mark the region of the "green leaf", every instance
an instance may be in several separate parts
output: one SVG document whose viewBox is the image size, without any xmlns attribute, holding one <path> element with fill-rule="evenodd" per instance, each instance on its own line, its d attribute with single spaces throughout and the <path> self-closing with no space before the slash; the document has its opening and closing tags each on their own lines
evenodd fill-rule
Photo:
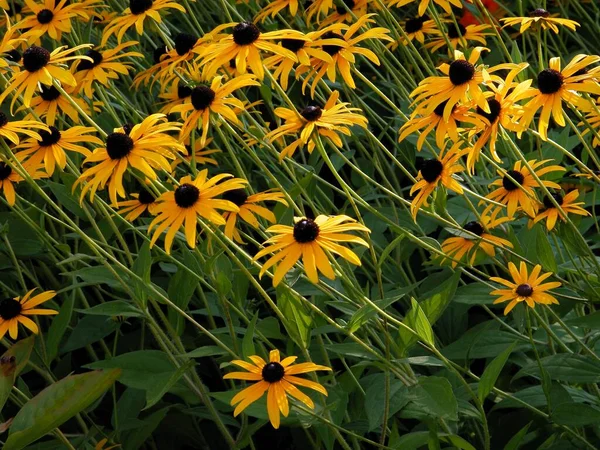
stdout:
<svg viewBox="0 0 600 450">
<path fill-rule="evenodd" d="M 328 351 L 345 356 L 357 358 L 362 359 L 374 359 L 377 357 L 375 355 L 369 352 L 357 343 L 339 343 L 335 344 L 326 344 L 325 347 Z"/>
<path fill-rule="evenodd" d="M 179 380 L 185 373 L 188 370 L 194 366 L 194 361 L 188 361 L 181 366 L 163 383 L 158 384 L 155 388 L 147 391 L 146 400 L 146 405 L 144 409 L 147 409 L 155 405 Z"/>
<path fill-rule="evenodd" d="M 283 285 L 280 285 L 277 289 L 277 305 L 283 314 L 284 318 L 282 320 L 284 326 L 288 332 L 291 339 L 300 347 L 307 348 L 310 337 L 312 322 L 312 318 L 310 313 L 297 297 L 291 291 L 291 290 Z"/>
<path fill-rule="evenodd" d="M 196 358 L 212 356 L 218 356 L 226 354 L 226 351 L 216 346 L 204 346 L 199 348 L 185 354 L 186 357 L 191 358 Z"/>
<path fill-rule="evenodd" d="M 142 317 L 143 315 L 141 311 L 134 305 L 122 300 L 116 300 L 103 303 L 87 309 L 77 309 L 78 312 L 88 315 L 113 316 L 136 317 Z"/>
<path fill-rule="evenodd" d="M 545 357 L 541 359 L 541 363 L 551 379 L 573 383 L 595 383 L 600 382 L 600 363 L 586 356 L 575 354 L 558 354 Z M 530 376 L 541 377 L 537 361 L 523 368 L 515 375 L 514 380 L 525 376 Z"/>
<path fill-rule="evenodd" d="M 170 279 L 167 290 L 169 299 L 181 309 L 186 310 L 191 299 L 198 284 L 198 280 L 191 276 L 188 272 L 181 268 L 177 268 L 177 272 Z M 170 307 L 168 313 L 169 320 L 179 335 L 183 333 L 185 323 L 182 316 Z M 193 255 L 188 249 L 183 250 L 183 259 L 184 265 L 192 270 L 196 273 L 203 273 L 197 261 Z"/>
<path fill-rule="evenodd" d="M 366 389 L 365 402 L 365 410 L 369 425 L 369 431 L 372 431 L 383 425 L 384 410 L 383 406 L 386 398 L 385 383 L 385 378 L 383 374 L 378 375 L 382 375 Z M 410 401 L 407 388 L 399 380 L 391 380 L 388 393 L 389 403 L 389 414 L 388 419 L 390 418 Z"/>
<path fill-rule="evenodd" d="M 249 325 L 243 338 L 242 344 L 242 348 L 243 354 L 245 358 L 256 354 L 254 343 L 254 332 L 256 324 L 258 317 L 258 312 L 256 312 Z"/>
<path fill-rule="evenodd" d="M 592 406 L 580 403 L 571 402 L 559 404 L 552 412 L 551 418 L 554 422 L 560 425 L 578 427 L 600 423 L 600 409 Z"/>
<path fill-rule="evenodd" d="M 500 374 L 510 355 L 516 346 L 517 342 L 516 340 L 514 343 L 495 358 L 492 361 L 485 369 L 480 379 L 478 386 L 478 397 L 482 403 L 492 390 Z"/>
<path fill-rule="evenodd" d="M 8 399 L 16 378 L 19 373 L 23 370 L 29 359 L 34 343 L 34 335 L 17 342 L 0 357 L 0 412 Z"/>
<path fill-rule="evenodd" d="M 61 349 L 61 353 L 66 353 L 96 342 L 117 330 L 118 324 L 110 318 L 99 316 L 86 316 L 77 322 L 77 324 L 71 333 L 66 343 Z"/>
<path fill-rule="evenodd" d="M 89 217 L 79 203 L 79 202 L 71 192 L 71 186 L 66 183 L 62 184 L 50 181 L 46 181 L 52 192 L 56 197 L 59 203 L 67 210 L 76 216 L 88 222 Z M 95 215 L 93 208 L 89 208 L 89 216 L 93 218 Z"/>
<path fill-rule="evenodd" d="M 138 255 L 132 267 L 132 271 L 137 275 L 141 277 L 143 282 L 133 278 L 133 286 L 136 297 L 141 301 L 141 306 L 145 309 L 147 302 L 147 295 L 148 290 L 147 286 L 151 284 L 151 280 L 150 276 L 152 263 L 152 259 L 149 242 L 145 242 L 143 246 L 139 249 Z"/>
<path fill-rule="evenodd" d="M 535 261 L 538 261 L 546 271 L 557 273 L 558 269 L 553 250 L 549 242 L 547 234 L 544 231 L 542 224 L 538 224 L 534 227 L 536 231 L 535 245 L 536 257 Z"/>
<path fill-rule="evenodd" d="M 89 406 L 106 392 L 120 375 L 120 369 L 106 371 L 96 371 L 78 375 L 72 375 L 52 384 L 26 403 L 17 414 L 10 428 L 9 436 L 3 450 L 20 450 L 43 436 Z"/>
<path fill-rule="evenodd" d="M 439 377 L 427 377 L 420 379 L 418 384 L 410 387 L 411 402 L 419 409 L 431 416 L 451 420 L 457 420 L 458 416 L 458 404 L 451 385 L 447 379 Z"/>
<path fill-rule="evenodd" d="M 463 438 L 457 435 L 448 435 L 446 436 L 442 436 L 441 439 L 442 441 L 447 442 L 451 444 L 458 449 L 463 450 L 476 450 L 476 448 L 471 444 Z"/>
<path fill-rule="evenodd" d="M 585 316 L 573 318 L 567 320 L 564 322 L 568 325 L 579 327 L 594 329 L 600 329 L 600 311 L 596 311 L 593 313 Z"/>
<path fill-rule="evenodd" d="M 491 289 L 487 286 L 481 283 L 473 283 L 458 287 L 454 298 L 454 302 L 471 305 L 486 305 L 493 304 L 493 302 L 496 297 L 490 296 Z"/>
<path fill-rule="evenodd" d="M 413 320 L 411 324 L 416 333 L 422 340 L 428 344 L 433 347 L 434 345 L 434 340 L 433 331 L 430 324 L 428 319 L 425 313 L 422 309 L 417 301 L 413 298 L 411 300 L 412 310 L 414 313 Z"/>
<path fill-rule="evenodd" d="M 47 335 L 46 345 L 47 361 L 49 362 L 53 361 L 58 354 L 60 343 L 70 323 L 73 311 L 75 299 L 75 290 L 64 302 L 60 309 L 59 313 L 53 319 Z"/>
<path fill-rule="evenodd" d="M 7 358 L 14 357 L 16 364 L 15 372 L 15 376 L 18 376 L 20 372 L 24 369 L 29 360 L 32 351 L 34 346 L 35 339 L 35 335 L 32 335 L 27 338 L 21 340 L 12 345 L 2 356 Z"/>
<path fill-rule="evenodd" d="M 86 267 L 67 273 L 63 273 L 63 275 L 68 275 L 82 279 L 84 281 L 96 284 L 106 284 L 112 287 L 117 287 L 121 286 L 121 283 L 107 267 L 103 266 L 95 266 L 91 267 Z M 121 276 L 122 280 L 124 278 L 122 274 Z"/>
<path fill-rule="evenodd" d="M 528 430 L 532 423 L 533 422 L 530 422 L 517 433 L 511 439 L 504 448 L 504 450 L 518 450 Z"/>
</svg>

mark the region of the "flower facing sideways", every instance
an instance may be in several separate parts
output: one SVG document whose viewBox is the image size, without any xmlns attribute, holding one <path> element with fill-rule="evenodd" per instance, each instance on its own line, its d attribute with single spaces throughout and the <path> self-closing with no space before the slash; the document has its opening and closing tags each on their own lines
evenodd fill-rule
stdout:
<svg viewBox="0 0 600 450">
<path fill-rule="evenodd" d="M 20 323 L 35 334 L 38 334 L 39 329 L 35 322 L 28 317 L 34 315 L 51 315 L 58 314 L 58 311 L 47 309 L 38 309 L 37 306 L 55 297 L 56 291 L 47 291 L 34 296 L 31 296 L 36 289 L 32 289 L 26 293 L 23 297 L 8 298 L 0 301 L 0 340 L 8 332 L 13 341 L 18 335 L 18 324 Z"/>
</svg>

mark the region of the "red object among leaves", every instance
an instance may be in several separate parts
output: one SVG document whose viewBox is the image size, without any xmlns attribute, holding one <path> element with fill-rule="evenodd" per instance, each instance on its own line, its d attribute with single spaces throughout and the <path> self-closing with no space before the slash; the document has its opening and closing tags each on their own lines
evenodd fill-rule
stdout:
<svg viewBox="0 0 600 450">
<path fill-rule="evenodd" d="M 482 5 L 486 8 L 491 15 L 497 18 L 501 17 L 502 13 L 502 10 L 499 4 L 494 0 L 481 0 Z M 460 20 L 460 24 L 464 26 L 480 24 L 482 23 L 482 20 L 478 17 L 472 14 L 469 9 L 465 8 L 464 13 Z M 468 0 L 464 2 L 471 4 L 474 2 L 472 0 Z M 485 17 L 484 18 L 484 22 L 488 22 Z"/>
</svg>

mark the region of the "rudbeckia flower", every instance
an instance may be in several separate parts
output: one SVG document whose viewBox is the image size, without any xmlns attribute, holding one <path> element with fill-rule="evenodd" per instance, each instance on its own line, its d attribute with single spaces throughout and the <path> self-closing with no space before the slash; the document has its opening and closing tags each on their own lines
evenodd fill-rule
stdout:
<svg viewBox="0 0 600 450">
<path fill-rule="evenodd" d="M 259 274 L 259 278 L 273 265 L 278 264 L 273 277 L 273 286 L 277 286 L 286 274 L 302 256 L 304 269 L 309 280 L 315 284 L 319 282 L 318 271 L 330 279 L 335 279 L 335 274 L 325 250 L 338 255 L 355 265 L 361 266 L 360 259 L 354 252 L 339 244 L 345 242 L 368 246 L 367 242 L 361 238 L 345 232 L 352 231 L 362 231 L 369 234 L 370 230 L 350 217 L 344 215 L 330 216 L 320 215 L 315 219 L 296 217 L 294 226 L 276 225 L 270 227 L 265 231 L 276 234 L 264 243 L 269 245 L 258 252 L 253 259 L 256 260 L 268 254 L 274 253 L 263 265 Z"/>
<path fill-rule="evenodd" d="M 412 216 L 415 221 L 418 212 L 422 205 L 428 205 L 427 199 L 440 183 L 447 188 L 459 194 L 463 194 L 463 188 L 453 176 L 465 169 L 459 164 L 460 157 L 466 152 L 459 149 L 460 143 L 454 145 L 451 149 L 444 154 L 440 153 L 439 158 L 428 159 L 424 161 L 419 171 L 416 179 L 417 181 L 410 190 L 410 195 L 417 194 L 413 199 L 410 206 Z"/>
<path fill-rule="evenodd" d="M 79 112 L 65 96 L 54 86 L 46 86 L 42 85 L 38 96 L 33 97 L 30 108 L 33 111 L 25 117 L 31 119 L 35 117 L 34 114 L 38 117 L 45 118 L 45 122 L 49 125 L 54 125 L 59 114 L 60 113 L 66 114 L 74 123 L 79 123 Z M 90 108 L 87 102 L 75 94 L 76 88 L 69 86 L 64 86 L 63 89 L 70 97 L 72 101 L 76 103 L 86 114 L 90 115 Z M 100 112 L 100 102 L 93 102 L 94 112 Z M 27 107 L 21 106 L 16 111 L 26 111 Z"/>
<path fill-rule="evenodd" d="M 210 33 L 201 38 L 195 35 L 187 33 L 178 33 L 174 39 L 174 48 L 166 52 L 165 56 L 161 58 L 161 62 L 163 62 L 165 67 L 162 67 L 158 74 L 160 78 L 174 73 L 175 69 L 181 68 L 187 62 L 192 61 L 202 54 L 208 41 L 212 41 L 213 37 Z"/>
<path fill-rule="evenodd" d="M 560 206 L 564 213 L 569 214 L 573 214 L 585 216 L 591 214 L 581 207 L 586 203 L 576 201 L 579 196 L 579 190 L 573 190 L 563 197 L 560 193 L 551 193 L 552 197 Z M 546 195 L 543 200 L 543 204 L 546 210 L 536 215 L 532 223 L 537 223 L 546 218 L 546 226 L 549 231 L 553 229 L 559 217 L 564 222 L 566 222 L 566 217 L 554 204 Z"/>
<path fill-rule="evenodd" d="M 197 165 L 212 164 L 210 165 L 218 166 L 218 162 L 209 155 L 211 155 L 222 152 L 218 149 L 209 149 L 207 148 L 211 143 L 213 139 L 208 137 L 204 146 L 199 140 L 195 140 L 193 154 L 191 145 L 185 145 L 185 150 L 184 154 L 179 154 L 177 158 L 172 162 L 171 166 L 172 172 L 181 162 L 185 161 L 191 165 L 193 159 Z"/>
<path fill-rule="evenodd" d="M 129 7 L 124 10 L 121 16 L 114 19 L 108 24 L 104 30 L 101 43 L 102 48 L 106 44 L 109 38 L 114 34 L 117 36 L 118 43 L 120 44 L 124 35 L 128 29 L 134 26 L 138 35 L 143 34 L 144 21 L 148 18 L 150 18 L 157 23 L 161 23 L 162 19 L 160 15 L 161 10 L 172 9 L 176 9 L 183 13 L 186 12 L 185 8 L 176 1 L 168 0 L 129 0 Z"/>
<path fill-rule="evenodd" d="M 58 314 L 58 311 L 47 309 L 38 309 L 37 306 L 55 297 L 56 291 L 47 291 L 31 297 L 32 293 L 37 289 L 32 289 L 26 293 L 23 297 L 8 298 L 0 301 L 0 339 L 4 337 L 7 332 L 14 341 L 18 335 L 18 324 L 20 323 L 35 334 L 39 333 L 38 325 L 27 316 L 36 315 L 51 315 Z"/>
<path fill-rule="evenodd" d="M 446 138 L 449 137 L 455 143 L 459 141 L 460 137 L 459 132 L 462 128 L 460 128 L 459 123 L 469 123 L 478 127 L 485 127 L 484 123 L 472 110 L 470 105 L 462 105 L 456 104 L 447 120 L 444 120 L 443 115 L 445 108 L 447 102 L 443 102 L 434 109 L 432 113 L 424 117 L 412 117 L 399 129 L 400 135 L 398 141 L 401 142 L 409 135 L 416 132 L 419 136 L 417 140 L 417 150 L 421 150 L 424 143 L 428 135 L 435 130 L 436 144 L 439 148 L 444 148 Z"/>
<path fill-rule="evenodd" d="M 231 401 L 232 406 L 237 405 L 234 411 L 234 418 L 251 404 L 260 399 L 267 391 L 267 411 L 272 426 L 277 429 L 280 425 L 280 411 L 286 418 L 289 413 L 288 395 L 300 401 L 313 410 L 315 406 L 311 399 L 295 386 L 300 386 L 312 389 L 326 396 L 327 392 L 321 384 L 295 376 L 301 374 L 321 370 L 332 371 L 328 367 L 315 364 L 311 362 L 292 365 L 298 357 L 290 356 L 281 360 L 279 350 L 271 350 L 268 363 L 259 356 L 255 355 L 249 357 L 253 364 L 240 360 L 233 360 L 231 363 L 246 370 L 249 372 L 232 372 L 224 375 L 223 379 L 233 379 L 257 382 L 236 394 Z"/>
<path fill-rule="evenodd" d="M 0 188 L 3 192 L 7 202 L 10 206 L 14 206 L 16 200 L 14 184 L 19 183 L 25 179 L 3 161 L 0 161 Z M 47 174 L 41 171 L 44 168 L 40 165 L 34 167 L 30 164 L 25 163 L 21 165 L 33 179 L 47 178 Z"/>
<path fill-rule="evenodd" d="M 188 101 L 189 101 L 192 93 L 192 87 L 189 86 L 183 83 L 181 79 L 175 78 L 169 90 L 159 94 L 159 98 L 163 101 L 159 104 L 163 104 L 159 112 L 163 114 L 169 114 L 175 106 L 182 105 Z"/>
<path fill-rule="evenodd" d="M 330 10 L 335 6 L 333 0 L 313 0 L 310 4 L 306 11 L 306 20 L 307 24 L 310 24 L 313 16 L 316 15 L 317 17 L 317 21 L 320 21 L 320 17 L 328 14 Z"/>
<path fill-rule="evenodd" d="M 70 128 L 66 130 L 60 131 L 55 126 L 50 126 L 49 131 L 41 130 L 39 133 L 40 139 L 33 138 L 25 141 L 15 149 L 24 149 L 15 154 L 20 161 L 26 160 L 33 165 L 44 165 L 46 173 L 51 177 L 57 164 L 60 169 L 65 169 L 67 162 L 67 157 L 66 150 L 79 153 L 87 157 L 91 154 L 90 150 L 78 144 L 87 143 L 101 145 L 103 141 L 95 136 L 88 133 L 95 133 L 95 129 L 90 127 L 76 126 Z"/>
<path fill-rule="evenodd" d="M 437 24 L 426 15 L 406 19 L 402 24 L 406 37 L 401 37 L 399 41 L 394 41 L 386 45 L 392 50 L 395 50 L 399 44 L 407 45 L 409 41 L 415 40 L 422 44 L 424 44 L 426 37 L 440 35 L 441 33 L 437 28 Z"/>
<path fill-rule="evenodd" d="M 83 181 L 87 181 L 82 190 L 80 198 L 82 202 L 86 192 L 90 191 L 92 201 L 98 188 L 103 189 L 108 181 L 109 187 L 109 196 L 112 204 L 118 206 L 117 195 L 124 198 L 126 194 L 123 184 L 123 177 L 128 167 L 130 166 L 140 171 L 151 180 L 155 180 L 157 176 L 155 169 L 170 170 L 168 159 L 175 159 L 174 152 L 183 151 L 183 146 L 173 137 L 167 134 L 168 131 L 180 131 L 180 124 L 173 122 L 167 122 L 163 114 L 154 114 L 144 119 L 142 123 L 131 127 L 128 134 L 124 132 L 114 132 L 108 135 L 104 147 L 98 148 L 84 160 L 83 164 L 92 162 L 98 164 L 84 171 L 73 187 L 74 188 Z"/>
<path fill-rule="evenodd" d="M 242 22 L 238 23 L 230 23 L 222 25 L 213 30 L 212 34 L 216 35 L 225 29 L 233 27 L 231 34 L 207 45 L 202 54 L 202 65 L 208 65 L 207 75 L 212 77 L 220 67 L 230 64 L 231 59 L 235 60 L 236 70 L 241 74 L 245 74 L 248 67 L 261 81 L 264 77 L 264 71 L 261 51 L 284 56 L 296 61 L 294 53 L 272 42 L 284 39 L 297 39 L 302 40 L 306 39 L 303 33 L 293 30 L 283 30 L 268 32 L 261 32 L 256 25 L 250 22 Z"/>
<path fill-rule="evenodd" d="M 144 57 L 141 53 L 133 51 L 122 52 L 126 49 L 139 43 L 133 41 L 116 46 L 115 48 L 105 49 L 101 51 L 98 49 L 89 49 L 85 54 L 89 59 L 76 61 L 73 66 L 74 75 L 77 82 L 77 92 L 83 91 L 87 97 L 93 98 L 93 83 L 96 81 L 105 86 L 109 86 L 110 79 L 118 79 L 119 75 L 127 75 L 129 71 L 132 67 L 130 63 L 126 63 L 119 61 L 124 58 L 131 57 Z"/>
<path fill-rule="evenodd" d="M 299 0 L 275 0 L 269 2 L 265 7 L 260 10 L 255 19 L 255 22 L 263 22 L 269 15 L 273 18 L 284 9 L 288 8 L 291 16 L 295 17 L 298 10 L 299 4 Z"/>
<path fill-rule="evenodd" d="M 244 189 L 238 189 L 225 192 L 223 199 L 233 202 L 240 210 L 236 212 L 226 211 L 223 216 L 226 221 L 224 233 L 227 237 L 232 238 L 237 242 L 242 244 L 244 243 L 239 232 L 236 228 L 237 219 L 239 218 L 258 230 L 259 224 L 256 215 L 272 223 L 276 223 L 276 216 L 269 210 L 257 203 L 267 201 L 275 201 L 283 204 L 287 206 L 287 202 L 283 193 L 275 191 L 267 191 L 260 193 L 248 195 Z"/>
<path fill-rule="evenodd" d="M 157 216 L 151 223 L 148 229 L 149 234 L 156 227 L 151 240 L 151 248 L 160 235 L 168 229 L 165 239 L 165 250 L 169 255 L 175 235 L 180 228 L 184 226 L 186 240 L 190 247 L 194 248 L 196 244 L 196 236 L 197 218 L 201 217 L 214 225 L 225 225 L 226 221 L 217 210 L 238 212 L 239 208 L 231 201 L 215 198 L 230 190 L 241 189 L 247 184 L 246 180 L 239 178 L 226 179 L 233 176 L 229 174 L 221 174 L 208 179 L 208 169 L 201 170 L 193 181 L 190 175 L 180 179 L 179 186 L 173 191 L 163 193 L 157 200 L 155 212 Z"/>
<path fill-rule="evenodd" d="M 564 26 L 573 31 L 576 31 L 576 27 L 581 25 L 577 22 L 572 20 L 554 17 L 546 10 L 541 8 L 539 8 L 532 11 L 529 17 L 513 17 L 503 18 L 499 20 L 505 25 L 503 27 L 520 25 L 519 33 L 523 33 L 533 25 L 538 25 L 545 30 L 549 29 L 558 34 L 559 30 L 558 25 Z"/>
<path fill-rule="evenodd" d="M 475 47 L 467 60 L 462 52 L 455 50 L 455 60 L 449 64 L 444 63 L 438 68 L 445 76 L 430 76 L 420 82 L 418 87 L 409 96 L 415 98 L 413 103 L 416 107 L 413 113 L 425 116 L 431 114 L 442 102 L 447 102 L 443 112 L 443 118 L 447 121 L 451 114 L 454 106 L 460 101 L 467 103 L 472 99 L 484 111 L 489 114 L 490 110 L 480 85 L 491 80 L 488 70 L 482 65 L 475 65 L 481 54 L 487 48 L 481 47 Z"/>
<path fill-rule="evenodd" d="M 13 144 L 18 145 L 20 141 L 18 134 L 24 134 L 27 136 L 37 139 L 41 139 L 40 134 L 32 129 L 48 130 L 47 126 L 37 121 L 32 120 L 10 121 L 6 115 L 0 111 L 0 137 L 4 138 L 12 142 Z"/>
<path fill-rule="evenodd" d="M 575 107 L 585 106 L 588 101 L 580 97 L 577 93 L 584 92 L 600 95 L 600 84 L 593 79 L 598 76 L 597 70 L 585 71 L 586 67 L 600 61 L 600 56 L 579 54 L 575 56 L 567 66 L 561 71 L 560 57 L 551 58 L 550 67 L 541 71 L 537 77 L 538 88 L 532 88 L 527 91 L 527 97 L 534 97 L 523 107 L 525 111 L 522 120 L 523 125 L 526 129 L 532 121 L 537 111 L 542 108 L 538 123 L 539 132 L 542 139 L 547 141 L 547 131 L 551 114 L 557 125 L 565 127 L 565 121 L 563 111 L 563 101 Z"/>
<path fill-rule="evenodd" d="M 514 165 L 513 169 L 505 172 L 499 170 L 498 174 L 503 177 L 494 181 L 489 186 L 498 186 L 498 188 L 487 195 L 486 198 L 499 202 L 507 206 L 508 210 L 507 214 L 509 218 L 513 217 L 519 207 L 528 215 L 533 218 L 536 214 L 537 204 L 537 198 L 534 188 L 539 187 L 538 183 L 534 178 L 527 167 L 523 165 L 521 161 L 517 161 Z M 560 171 L 567 170 L 561 166 L 555 165 L 540 167 L 553 160 L 543 160 L 541 161 L 531 160 L 527 163 L 534 171 L 539 178 L 548 173 Z M 548 188 L 561 189 L 557 183 L 547 180 L 541 180 L 542 184 Z"/>
<path fill-rule="evenodd" d="M 342 147 L 342 141 L 338 134 L 352 135 L 348 126 L 357 125 L 365 129 L 368 121 L 360 112 L 359 108 L 348 107 L 349 103 L 342 102 L 338 103 L 339 91 L 334 91 L 323 108 L 313 105 L 305 107 L 298 113 L 290 109 L 280 107 L 275 109 L 275 115 L 284 119 L 284 123 L 274 130 L 265 135 L 265 140 L 274 141 L 284 136 L 301 134 L 298 138 L 280 152 L 280 161 L 287 156 L 291 157 L 297 148 L 308 144 L 309 154 L 314 150 L 315 144 L 313 133 L 315 132 L 324 137 L 330 139 L 332 143 L 338 147 Z"/>
<path fill-rule="evenodd" d="M 132 222 L 133 221 L 146 211 L 149 211 L 151 215 L 156 215 L 156 211 L 158 204 L 156 203 L 154 195 L 147 190 L 143 188 L 137 193 L 130 196 L 134 199 L 120 202 L 120 208 L 117 212 L 122 215 L 126 213 L 125 220 Z"/>
<path fill-rule="evenodd" d="M 513 262 L 508 262 L 508 269 L 514 282 L 498 277 L 490 277 L 490 280 L 502 284 L 509 289 L 498 289 L 491 292 L 490 295 L 499 295 L 500 297 L 494 301 L 494 304 L 510 301 L 503 313 L 507 315 L 518 303 L 525 302 L 529 307 L 534 308 L 536 304 L 558 304 L 556 298 L 546 291 L 562 286 L 560 282 L 541 283 L 552 275 L 551 272 L 540 275 L 542 267 L 538 263 L 529 274 L 525 262 L 520 261 L 519 271 Z"/>
<path fill-rule="evenodd" d="M 0 64 L 0 68 L 2 71 L 9 66 L 9 61 L 17 63 L 21 59 L 21 55 L 17 49 L 19 46 L 25 39 L 17 37 L 17 28 L 11 25 L 10 21 L 6 20 L 6 28 L 0 41 Z M 4 18 L 4 15 L 0 13 L 0 18 Z M 4 24 L 0 23 L 0 27 L 4 27 Z"/>
<path fill-rule="evenodd" d="M 448 14 L 452 14 L 452 6 L 460 9 L 464 8 L 460 0 L 433 0 L 433 2 L 443 8 L 444 11 Z M 416 0 L 391 0 L 387 3 L 389 7 L 403 7 L 418 0 Z M 431 0 L 419 0 L 418 13 L 421 17 L 424 15 L 429 5 Z"/>
<path fill-rule="evenodd" d="M 327 17 L 320 25 L 322 28 L 334 23 L 342 23 L 346 22 L 350 23 L 354 21 L 354 16 L 360 18 L 366 14 L 369 6 L 377 7 L 377 3 L 373 2 L 370 0 L 343 0 L 344 5 L 340 5 L 335 8 L 334 12 Z M 350 11 L 350 12 L 345 8 L 347 7 Z"/>
<path fill-rule="evenodd" d="M 382 27 L 376 27 L 368 30 L 361 34 L 356 34 L 366 25 L 374 22 L 370 15 L 363 15 L 353 25 L 339 24 L 330 25 L 321 36 L 322 39 L 335 39 L 340 43 L 323 45 L 323 50 L 331 56 L 332 61 L 328 62 L 321 59 L 312 58 L 310 65 L 301 65 L 296 71 L 297 76 L 308 73 L 302 85 L 303 91 L 312 78 L 311 94 L 313 98 L 318 83 L 326 73 L 330 81 L 335 82 L 338 70 L 346 84 L 354 90 L 356 86 L 351 74 L 351 65 L 355 63 L 356 59 L 355 55 L 362 55 L 376 65 L 380 64 L 378 57 L 372 50 L 358 46 L 363 41 L 369 39 L 377 39 L 390 41 L 394 40 L 388 36 L 389 30 Z"/>
<path fill-rule="evenodd" d="M 447 38 L 453 49 L 470 45 L 470 41 L 474 41 L 484 45 L 486 45 L 486 41 L 485 37 L 494 34 L 488 30 L 490 30 L 492 26 L 486 24 L 480 25 L 472 25 L 464 26 L 458 23 L 458 27 L 453 23 L 447 24 Z M 424 46 L 434 52 L 448 45 L 444 36 L 438 35 Z"/>
<path fill-rule="evenodd" d="M 473 221 L 469 222 L 463 226 L 463 230 L 467 231 L 471 234 L 464 233 L 461 229 L 452 233 L 457 235 L 447 239 L 442 242 L 442 250 L 448 257 L 453 259 L 451 265 L 454 269 L 466 254 L 468 258 L 469 264 L 473 265 L 480 249 L 490 257 L 495 257 L 495 247 L 508 247 L 512 248 L 513 244 L 509 241 L 491 234 L 490 231 L 503 223 L 510 221 L 511 219 L 507 217 L 497 218 L 499 210 L 495 210 L 491 215 L 485 214 L 481 214 L 481 221 Z M 485 243 L 484 239 L 490 241 Z M 472 234 L 476 235 L 478 237 L 473 237 Z M 447 258 L 443 257 L 442 262 Z"/>
<path fill-rule="evenodd" d="M 222 116 L 227 120 L 235 124 L 240 123 L 236 113 L 233 108 L 242 111 L 245 109 L 242 101 L 230 96 L 233 91 L 244 87 L 261 85 L 255 79 L 254 75 L 249 74 L 245 74 L 223 83 L 223 76 L 218 76 L 214 78 L 209 86 L 201 84 L 193 88 L 190 97 L 190 101 L 172 108 L 170 113 L 180 113 L 184 121 L 180 134 L 180 140 L 184 140 L 197 128 L 202 127 L 202 133 L 200 141 L 204 146 L 207 138 L 211 114 L 218 114 Z"/>
</svg>

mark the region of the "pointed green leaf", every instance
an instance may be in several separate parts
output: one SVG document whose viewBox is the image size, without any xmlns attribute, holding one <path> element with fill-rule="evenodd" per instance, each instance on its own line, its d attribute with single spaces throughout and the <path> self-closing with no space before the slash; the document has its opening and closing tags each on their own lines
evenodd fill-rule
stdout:
<svg viewBox="0 0 600 450">
<path fill-rule="evenodd" d="M 28 362 L 34 343 L 34 335 L 17 342 L 0 357 L 0 409 L 1 411 L 8 398 L 14 384 L 16 378 Z"/>
<path fill-rule="evenodd" d="M 286 286 L 280 286 L 277 290 L 277 304 L 284 316 L 283 323 L 291 338 L 299 347 L 307 348 L 311 332 L 312 318 L 306 308 L 294 294 Z"/>
<path fill-rule="evenodd" d="M 245 358 L 256 354 L 255 350 L 254 341 L 254 333 L 256 324 L 258 317 L 258 312 L 256 312 L 249 325 L 243 338 L 242 344 L 242 348 L 243 354 Z"/>
<path fill-rule="evenodd" d="M 147 287 L 151 282 L 150 274 L 152 263 L 152 259 L 149 242 L 145 242 L 143 246 L 139 249 L 138 255 L 132 267 L 132 271 L 137 275 L 142 278 L 143 282 L 134 278 L 133 283 L 134 291 L 137 298 L 141 302 L 141 306 L 145 308 L 147 301 Z"/>
<path fill-rule="evenodd" d="M 480 379 L 478 386 L 478 396 L 481 402 L 486 398 L 493 388 L 504 366 L 510 355 L 516 347 L 517 341 L 515 341 L 511 346 L 506 349 L 493 360 L 486 368 Z"/>
<path fill-rule="evenodd" d="M 518 450 L 521 444 L 523 439 L 527 433 L 528 430 L 532 423 L 533 422 L 530 422 L 517 433 L 511 439 L 506 445 L 503 450 Z"/>
<path fill-rule="evenodd" d="M 136 317 L 140 317 L 144 314 L 133 304 L 120 300 L 116 300 L 103 303 L 87 309 L 78 309 L 77 311 L 84 314 L 91 315 L 113 316 Z"/>
</svg>

